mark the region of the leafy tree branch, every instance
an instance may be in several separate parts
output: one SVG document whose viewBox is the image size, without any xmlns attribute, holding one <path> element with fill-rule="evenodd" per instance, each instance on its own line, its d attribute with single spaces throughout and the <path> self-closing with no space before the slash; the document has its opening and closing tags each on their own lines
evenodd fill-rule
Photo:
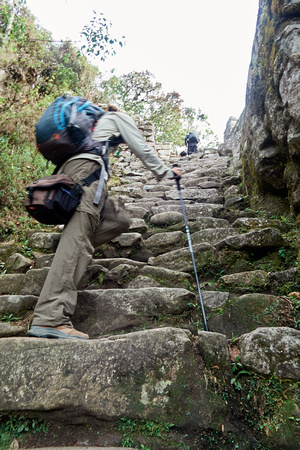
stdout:
<svg viewBox="0 0 300 450">
<path fill-rule="evenodd" d="M 85 38 L 86 42 L 81 48 L 81 51 L 90 56 L 100 56 L 101 61 L 105 61 L 105 59 L 109 56 L 116 54 L 115 46 L 118 45 L 123 48 L 125 36 L 124 36 L 119 40 L 111 36 L 110 32 L 111 22 L 104 17 L 103 13 L 99 13 L 99 14 L 95 11 L 93 11 L 93 17 L 90 22 L 89 25 L 85 25 L 81 33 L 81 37 Z"/>
</svg>

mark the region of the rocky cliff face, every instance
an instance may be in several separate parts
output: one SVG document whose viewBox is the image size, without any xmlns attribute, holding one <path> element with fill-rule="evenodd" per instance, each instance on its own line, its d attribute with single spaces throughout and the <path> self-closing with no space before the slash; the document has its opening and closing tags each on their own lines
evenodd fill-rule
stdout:
<svg viewBox="0 0 300 450">
<path fill-rule="evenodd" d="M 252 198 L 253 206 L 267 205 L 277 211 L 281 212 L 290 207 L 298 217 L 300 213 L 300 73 L 300 0 L 260 0 L 257 25 L 248 77 L 246 100 L 246 105 L 242 118 L 240 145 L 234 156 L 239 153 L 241 158 L 243 178 L 245 185 L 245 189 Z"/>
</svg>

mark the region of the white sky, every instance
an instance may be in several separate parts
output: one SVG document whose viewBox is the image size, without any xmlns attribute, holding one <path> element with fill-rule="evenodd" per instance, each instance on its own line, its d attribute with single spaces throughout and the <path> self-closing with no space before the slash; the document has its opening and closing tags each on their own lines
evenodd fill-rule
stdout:
<svg viewBox="0 0 300 450">
<path fill-rule="evenodd" d="M 113 37 L 120 38 L 124 35 L 126 39 L 125 47 L 117 47 L 117 54 L 109 58 L 105 63 L 93 61 L 102 72 L 114 68 L 118 76 L 135 70 L 140 71 L 149 70 L 162 85 L 165 92 L 176 91 L 180 94 L 186 106 L 198 108 L 207 115 L 213 131 L 218 135 L 221 142 L 227 121 L 230 116 L 239 117 L 244 107 L 247 76 L 249 67 L 257 17 L 259 0 L 27 0 L 26 4 L 42 26 L 52 32 L 54 38 L 58 40 L 68 38 L 74 41 L 80 39 L 79 35 L 84 26 L 88 24 L 93 15 L 92 11 L 102 12 L 105 18 L 112 22 L 111 32 Z"/>
</svg>

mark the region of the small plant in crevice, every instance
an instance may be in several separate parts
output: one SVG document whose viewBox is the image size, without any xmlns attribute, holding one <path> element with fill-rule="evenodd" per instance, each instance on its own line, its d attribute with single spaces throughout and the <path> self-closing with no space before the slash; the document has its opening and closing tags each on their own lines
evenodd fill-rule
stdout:
<svg viewBox="0 0 300 450">
<path fill-rule="evenodd" d="M 12 314 L 8 314 L 10 315 L 5 315 L 0 318 L 0 321 L 9 323 L 11 322 L 20 320 L 20 318 L 18 317 L 16 317 Z"/>
<path fill-rule="evenodd" d="M 104 277 L 104 273 L 101 272 L 98 276 L 98 280 L 97 280 L 99 285 L 101 286 L 103 282 Z"/>
<path fill-rule="evenodd" d="M 32 252 L 33 250 L 28 246 L 29 242 L 29 239 L 26 240 L 22 242 L 20 242 L 18 243 L 22 246 L 20 252 L 20 253 L 26 257 L 31 258 L 32 256 Z"/>
<path fill-rule="evenodd" d="M 184 280 L 182 284 L 184 288 L 194 293 L 196 293 L 196 289 L 195 285 L 192 284 L 186 280 Z"/>
<path fill-rule="evenodd" d="M 278 255 L 281 260 L 285 260 L 286 256 L 286 251 L 284 247 L 280 248 L 278 251 Z"/>
<path fill-rule="evenodd" d="M 240 439 L 235 434 L 231 432 L 225 433 L 222 431 L 214 431 L 206 430 L 201 433 L 200 440 L 202 446 L 200 447 L 202 448 L 215 450 L 216 449 L 229 450 L 233 450 L 241 448 L 252 448 L 250 442 L 246 441 L 245 443 L 248 447 L 240 446 Z M 255 448 L 257 450 L 266 450 L 264 446 L 263 448 L 257 441 Z"/>
<path fill-rule="evenodd" d="M 232 372 L 234 376 L 235 377 L 231 378 L 231 385 L 233 385 L 235 389 L 240 390 L 241 390 L 242 387 L 240 382 L 241 381 L 237 379 L 243 375 L 251 375 L 251 373 L 249 371 L 245 370 L 243 366 L 239 361 L 239 357 L 238 355 L 235 359 L 234 363 L 232 365 Z"/>
<path fill-rule="evenodd" d="M 288 297 L 289 298 L 284 297 L 292 306 L 293 310 L 293 314 L 294 328 L 299 330 L 300 328 L 300 293 L 298 292 L 291 292 Z"/>
</svg>

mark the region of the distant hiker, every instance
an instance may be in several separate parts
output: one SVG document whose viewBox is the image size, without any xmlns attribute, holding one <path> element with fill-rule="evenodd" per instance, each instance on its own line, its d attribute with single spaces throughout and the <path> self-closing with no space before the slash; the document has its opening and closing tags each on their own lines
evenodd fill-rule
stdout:
<svg viewBox="0 0 300 450">
<path fill-rule="evenodd" d="M 198 136 L 196 132 L 190 132 L 186 135 L 185 140 L 185 144 L 187 147 L 187 154 L 189 155 L 193 153 L 197 153 L 197 145 L 199 141 L 199 140 Z"/>
<path fill-rule="evenodd" d="M 106 175 L 99 202 L 95 203 L 95 195 L 100 182 L 96 180 L 89 186 L 84 186 L 81 202 L 62 232 L 61 238 L 48 274 L 35 309 L 31 328 L 28 332 L 28 336 L 44 338 L 76 339 L 89 339 L 88 335 L 73 328 L 71 320 L 77 304 L 77 288 L 84 273 L 94 253 L 95 248 L 110 241 L 117 236 L 129 229 L 130 221 L 125 211 L 119 210 L 108 196 L 106 183 L 109 170 L 105 164 L 105 160 L 98 154 L 90 152 L 73 155 L 61 166 L 58 172 L 67 174 L 77 183 L 101 166 L 101 172 Z M 132 151 L 144 164 L 147 168 L 153 172 L 158 180 L 175 178 L 175 174 L 181 178 L 181 170 L 177 167 L 170 169 L 161 161 L 153 150 L 148 146 L 133 120 L 124 113 L 116 111 L 112 108 L 108 108 L 96 125 L 93 134 L 93 139 L 101 143 L 101 148 L 108 153 L 118 150 L 116 146 L 108 146 L 107 142 L 111 138 L 122 138 Z"/>
</svg>

